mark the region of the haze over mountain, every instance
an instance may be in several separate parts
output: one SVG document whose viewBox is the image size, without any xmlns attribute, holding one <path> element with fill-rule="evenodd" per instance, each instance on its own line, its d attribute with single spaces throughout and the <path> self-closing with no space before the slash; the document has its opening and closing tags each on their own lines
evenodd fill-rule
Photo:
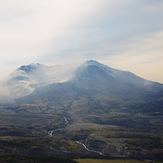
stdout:
<svg viewBox="0 0 163 163">
<path fill-rule="evenodd" d="M 37 63 L 31 63 L 33 64 L 25 65 L 21 66 L 14 71 L 14 72 L 9 75 L 5 82 L 9 91 L 12 97 L 12 93 L 14 96 L 14 98 L 18 98 L 29 94 L 33 92 L 36 88 L 47 85 L 51 83 L 58 83 L 63 82 L 69 79 L 71 76 L 73 69 L 73 67 L 71 66 L 58 66 L 49 66 Z"/>
<path fill-rule="evenodd" d="M 99 60 L 108 65 L 111 65 L 120 69 L 125 69 L 140 75 L 151 80 L 163 82 L 163 78 L 161 70 L 163 63 L 163 23 L 162 19 L 163 11 L 163 0 L 158 0 L 154 1 L 150 0 L 137 0 L 133 1 L 119 0 L 62 0 L 49 0 L 45 1 L 35 0 L 15 0 L 9 2 L 0 0 L 0 21 L 2 24 L 0 27 L 0 43 L 3 48 L 0 49 L 0 66 L 0 78 L 6 77 L 6 72 L 8 73 L 20 65 L 28 63 L 32 63 L 36 61 L 40 63 L 44 63 L 53 65 L 64 63 L 72 63 L 92 59 Z"/>
<path fill-rule="evenodd" d="M 146 80 L 130 72 L 115 69 L 107 66 L 94 60 L 89 60 L 75 68 L 48 66 L 37 64 L 24 65 L 18 68 L 10 77 L 7 83 L 15 98 L 13 102 L 5 105 L 0 105 L 0 111 L 1 115 L 0 120 L 1 133 L 0 134 L 1 152 L 3 155 L 11 152 L 16 155 L 34 155 L 43 156 L 76 157 L 101 157 L 152 159 L 163 159 L 162 146 L 163 124 L 163 84 Z"/>
<path fill-rule="evenodd" d="M 163 66 L 163 0 L 13 0 L 0 0 L 0 163 L 12 162 L 17 163 L 36 163 L 69 162 L 73 163 L 98 162 L 102 163 L 106 159 L 119 159 L 105 162 L 163 162 L 163 76 L 162 72 Z M 89 158 L 97 158 L 97 160 L 90 161 Z"/>
<path fill-rule="evenodd" d="M 51 103 L 66 101 L 72 101 L 78 98 L 84 97 L 91 98 L 100 97 L 118 99 L 142 100 L 146 98 L 149 99 L 153 97 L 163 95 L 163 85 L 158 83 L 149 81 L 142 78 L 130 72 L 126 71 L 117 70 L 109 67 L 98 62 L 93 60 L 91 60 L 86 62 L 74 70 L 74 73 L 72 73 L 71 78 L 65 82 L 59 83 L 56 82 L 47 86 L 39 87 L 30 95 L 24 98 L 23 99 L 27 102 L 42 101 L 47 100 Z"/>
</svg>

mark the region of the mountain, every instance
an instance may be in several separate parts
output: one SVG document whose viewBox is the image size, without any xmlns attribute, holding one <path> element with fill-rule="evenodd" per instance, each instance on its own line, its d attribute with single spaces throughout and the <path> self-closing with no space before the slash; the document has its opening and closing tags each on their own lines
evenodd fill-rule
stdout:
<svg viewBox="0 0 163 163">
<path fill-rule="evenodd" d="M 50 67 L 37 63 L 36 64 L 24 65 L 15 70 L 12 74 L 8 77 L 6 82 L 9 89 L 12 95 L 13 93 L 15 97 L 19 97 L 27 95 L 33 92 L 35 88 L 35 87 L 43 85 L 45 83 L 47 83 L 46 77 L 46 73 L 49 68 Z"/>
<path fill-rule="evenodd" d="M 67 80 L 68 76 L 69 73 L 66 71 L 72 72 L 71 67 L 69 68 L 64 67 L 66 66 L 49 66 L 38 63 L 31 63 L 33 64 L 25 65 L 21 66 L 15 70 L 12 74 L 10 74 L 6 80 L 6 84 L 10 91 L 11 95 L 14 95 L 14 98 L 18 98 L 31 94 L 36 88 L 41 87 L 42 87 L 51 83 L 59 83 L 64 81 Z"/>
<path fill-rule="evenodd" d="M 24 98 L 23 97 L 23 101 L 29 102 L 44 101 L 45 99 L 51 102 L 51 103 L 67 101 L 72 101 L 78 98 L 84 97 L 91 98 L 95 98 L 104 97 L 109 99 L 128 100 L 136 100 L 151 99 L 155 97 L 163 95 L 163 85 L 158 83 L 149 81 L 142 78 L 130 72 L 126 71 L 118 70 L 111 68 L 96 61 L 91 60 L 86 62 L 77 68 L 73 74 L 71 79 L 61 83 L 54 83 L 37 89 L 30 95 Z"/>
<path fill-rule="evenodd" d="M 49 72 L 50 67 L 46 67 L 41 65 L 21 67 L 16 71 L 28 78 L 22 80 L 38 83 L 39 86 L 35 87 L 32 93 L 24 97 L 16 99 L 15 102 L 8 106 L 0 106 L 1 122 L 1 132 L 2 138 L 0 141 L 3 154 L 36 154 L 39 156 L 58 156 L 62 157 L 66 156 L 75 157 L 128 158 L 151 160 L 155 160 L 163 159 L 163 86 L 162 84 L 146 80 L 130 72 L 115 69 L 102 64 L 93 60 L 89 60 L 71 71 L 68 67 L 61 68 L 53 67 L 49 76 L 45 73 L 40 73 L 42 69 Z M 52 84 L 44 84 L 49 78 Z M 21 77 L 15 80 L 19 84 Z M 37 72 L 41 75 L 41 78 L 38 78 Z M 45 82 L 42 82 L 45 77 Z"/>
</svg>

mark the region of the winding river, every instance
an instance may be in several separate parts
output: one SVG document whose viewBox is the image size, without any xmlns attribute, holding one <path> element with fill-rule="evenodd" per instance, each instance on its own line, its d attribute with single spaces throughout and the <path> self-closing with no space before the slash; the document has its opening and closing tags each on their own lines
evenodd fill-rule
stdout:
<svg viewBox="0 0 163 163">
<path fill-rule="evenodd" d="M 54 133 L 58 131 L 60 131 L 64 129 L 64 127 L 62 128 L 59 128 L 51 130 L 48 131 L 48 135 L 51 136 L 53 136 Z M 63 119 L 64 117 L 64 125 L 65 126 L 70 122 L 68 120 L 64 115 Z"/>
<path fill-rule="evenodd" d="M 89 152 L 98 153 L 96 154 L 103 155 L 103 153 L 102 152 L 89 149 L 85 144 L 78 141 L 76 141 L 76 143 L 82 145 L 85 149 L 86 150 Z"/>
<path fill-rule="evenodd" d="M 89 152 L 95 153 L 99 155 L 104 155 L 102 152 L 89 149 L 85 144 L 79 141 L 75 141 L 76 143 L 84 147 L 85 150 Z M 50 137 L 54 135 L 55 132 L 60 131 L 64 129 L 64 127 L 63 128 L 59 128 L 51 130 L 48 131 L 48 134 Z M 69 121 L 66 116 L 62 117 L 64 118 L 64 125 L 66 127 L 68 125 Z"/>
</svg>

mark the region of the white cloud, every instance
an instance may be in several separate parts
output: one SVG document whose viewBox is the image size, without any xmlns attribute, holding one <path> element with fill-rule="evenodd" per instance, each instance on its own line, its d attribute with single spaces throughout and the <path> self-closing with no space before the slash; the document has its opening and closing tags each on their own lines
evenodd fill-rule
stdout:
<svg viewBox="0 0 163 163">
<path fill-rule="evenodd" d="M 111 56 L 115 56 L 117 59 L 127 55 L 131 57 L 135 56 L 137 59 L 137 52 L 139 52 L 139 57 L 147 61 L 149 60 L 149 56 L 153 56 L 157 54 L 161 55 L 163 51 L 161 47 L 162 35 L 158 32 L 163 30 L 162 14 L 163 16 L 163 1 L 159 0 L 154 1 L 150 0 L 120 0 L 45 0 L 0 0 L 0 67 L 1 65 L 0 73 L 1 77 L 6 75 L 5 71 L 9 72 L 19 65 L 26 64 L 31 62 L 56 63 L 65 61 L 66 62 L 74 62 L 93 58 L 103 60 Z M 158 33 L 156 39 L 153 33 Z M 151 75 L 155 76 L 153 71 Z M 130 66 L 126 67 L 131 70 Z M 125 64 L 131 65 L 126 62 Z M 154 77 L 152 78 L 159 79 Z"/>
<path fill-rule="evenodd" d="M 41 0 L 31 0 L 27 1 L 23 0 L 14 0 L 16 1 L 9 0 L 5 1 L 5 2 L 1 0 L 0 3 L 0 47 L 0 53 L 2 60 L 0 61 L 7 64 L 14 61 L 19 63 L 21 62 L 39 59 L 40 55 L 45 54 L 48 50 L 50 45 L 53 39 L 53 43 L 57 42 L 58 37 L 63 37 L 64 35 L 75 22 L 79 21 L 84 17 L 91 14 L 96 8 L 97 3 L 95 0 L 93 4 L 84 0 L 77 0 L 79 1 L 72 0 L 66 1 L 68 0 L 59 0 L 61 1 L 53 0 L 49 0 L 45 1 Z"/>
</svg>

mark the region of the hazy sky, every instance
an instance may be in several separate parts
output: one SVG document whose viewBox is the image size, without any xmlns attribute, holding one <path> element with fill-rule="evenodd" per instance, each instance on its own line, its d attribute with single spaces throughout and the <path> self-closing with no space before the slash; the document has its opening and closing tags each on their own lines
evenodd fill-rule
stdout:
<svg viewBox="0 0 163 163">
<path fill-rule="evenodd" d="M 34 62 L 39 62 L 47 64 L 54 64 L 75 63 L 90 59 L 95 59 L 114 67 L 134 72 L 148 79 L 163 82 L 163 0 L 0 0 L 0 75 L 4 76 L 13 70 L 18 66 Z"/>
</svg>

